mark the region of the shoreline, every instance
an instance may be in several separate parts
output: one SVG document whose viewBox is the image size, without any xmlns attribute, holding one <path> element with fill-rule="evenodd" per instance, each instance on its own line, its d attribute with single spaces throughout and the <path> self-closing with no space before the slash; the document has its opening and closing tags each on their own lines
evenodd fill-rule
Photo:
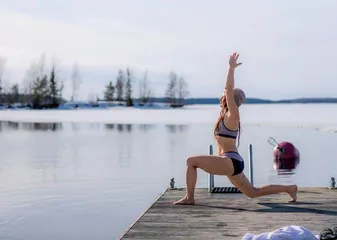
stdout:
<svg viewBox="0 0 337 240">
<path fill-rule="evenodd" d="M 219 105 L 214 105 L 200 104 L 198 105 L 188 105 L 182 108 L 154 107 L 156 108 L 146 107 L 123 107 L 123 106 L 103 108 L 90 108 L 68 109 L 64 110 L 60 109 L 36 110 L 0 110 L 0 121 L 15 122 L 40 123 L 91 123 L 114 124 L 143 124 L 147 125 L 162 124 L 182 125 L 199 124 L 214 124 L 219 115 Z M 242 118 L 242 126 L 277 127 L 301 129 L 308 129 L 325 132 L 337 133 L 337 120 L 333 113 L 337 110 L 337 105 L 333 106 L 330 103 L 323 108 L 317 105 L 299 105 L 298 103 L 294 109 L 287 104 L 280 105 L 276 109 L 273 105 L 257 104 L 252 105 L 243 105 L 241 110 Z M 320 111 L 320 115 L 314 114 Z"/>
</svg>

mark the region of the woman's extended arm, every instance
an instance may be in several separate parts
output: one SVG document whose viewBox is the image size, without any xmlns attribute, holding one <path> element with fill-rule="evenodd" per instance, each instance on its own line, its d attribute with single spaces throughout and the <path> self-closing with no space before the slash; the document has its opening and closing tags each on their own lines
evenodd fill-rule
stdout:
<svg viewBox="0 0 337 240">
<path fill-rule="evenodd" d="M 234 97 L 234 76 L 235 68 L 243 63 L 237 63 L 237 60 L 239 56 L 240 55 L 235 52 L 230 56 L 229 65 L 225 87 L 225 92 L 229 115 L 230 118 L 233 119 L 239 120 L 239 114 L 238 107 L 236 104 Z"/>
</svg>

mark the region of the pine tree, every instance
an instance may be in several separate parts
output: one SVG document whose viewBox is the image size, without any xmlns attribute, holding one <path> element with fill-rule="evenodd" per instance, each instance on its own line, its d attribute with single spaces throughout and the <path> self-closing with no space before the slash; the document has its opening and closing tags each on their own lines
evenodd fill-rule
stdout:
<svg viewBox="0 0 337 240">
<path fill-rule="evenodd" d="M 58 92 L 57 83 L 55 77 L 55 70 L 53 65 L 50 75 L 49 84 L 51 99 L 52 97 L 52 103 L 53 105 L 57 105 L 58 103 L 57 96 L 58 98 Z"/>
<path fill-rule="evenodd" d="M 44 76 L 39 76 L 34 80 L 33 85 L 33 108 L 40 108 L 41 106 L 44 102 L 45 98 L 48 94 L 49 91 L 48 82 L 47 78 L 48 79 L 47 75 L 42 75 Z"/>
<path fill-rule="evenodd" d="M 106 101 L 112 101 L 114 100 L 114 96 L 115 88 L 112 83 L 112 81 L 110 81 L 108 85 L 105 86 L 105 88 L 106 88 L 104 93 L 104 97 Z"/>
</svg>

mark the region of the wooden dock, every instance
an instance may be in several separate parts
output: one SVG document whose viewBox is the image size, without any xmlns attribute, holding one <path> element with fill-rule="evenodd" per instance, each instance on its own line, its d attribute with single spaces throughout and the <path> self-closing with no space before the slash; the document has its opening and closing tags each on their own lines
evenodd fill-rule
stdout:
<svg viewBox="0 0 337 240">
<path fill-rule="evenodd" d="M 247 233 L 259 234 L 265 232 L 273 231 L 281 227 L 291 225 L 300 225 L 310 230 L 316 235 L 325 228 L 331 228 L 337 225 L 337 190 L 325 188 L 298 188 L 298 203 L 288 203 L 289 196 L 285 194 L 273 195 L 251 199 L 239 193 L 209 194 L 207 189 L 196 189 L 196 205 L 192 206 L 172 205 L 173 202 L 183 197 L 185 193 L 185 189 L 171 190 L 166 190 L 140 218 L 126 230 L 119 239 L 219 239 L 223 240 L 240 239 Z"/>
</svg>

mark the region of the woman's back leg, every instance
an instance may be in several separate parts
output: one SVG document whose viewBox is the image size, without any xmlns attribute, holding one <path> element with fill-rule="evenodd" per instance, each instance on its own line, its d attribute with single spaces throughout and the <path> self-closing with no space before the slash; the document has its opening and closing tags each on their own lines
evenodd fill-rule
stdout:
<svg viewBox="0 0 337 240">
<path fill-rule="evenodd" d="M 281 193 L 288 193 L 292 199 L 288 202 L 296 202 L 297 200 L 297 185 L 271 185 L 273 184 L 263 186 L 256 188 L 252 185 L 243 172 L 239 174 L 234 176 L 228 176 L 229 179 L 235 187 L 239 189 L 242 193 L 251 198 L 254 198 L 269 195 Z"/>
</svg>

